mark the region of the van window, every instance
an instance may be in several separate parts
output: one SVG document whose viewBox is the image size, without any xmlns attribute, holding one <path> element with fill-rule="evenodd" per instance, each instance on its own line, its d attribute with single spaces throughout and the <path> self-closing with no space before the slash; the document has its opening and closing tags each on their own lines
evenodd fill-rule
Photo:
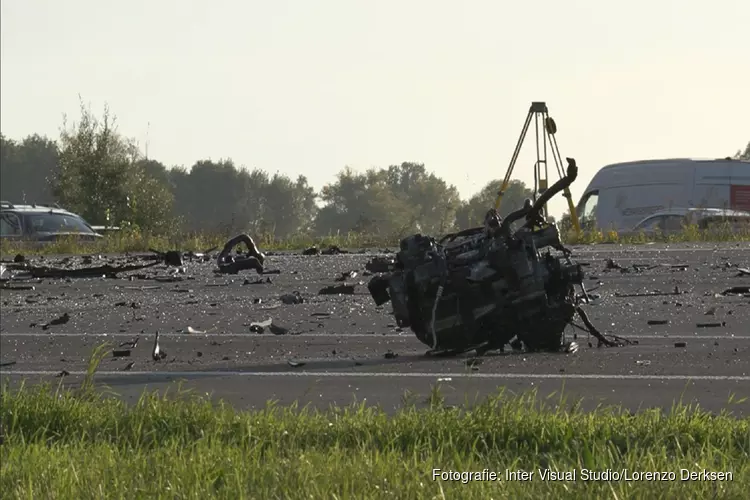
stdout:
<svg viewBox="0 0 750 500">
<path fill-rule="evenodd" d="M 20 235 L 22 231 L 21 229 L 20 222 L 18 216 L 12 213 L 2 213 L 0 220 L 0 236 L 15 236 Z"/>
<path fill-rule="evenodd" d="M 578 215 L 581 225 L 586 228 L 590 228 L 595 226 L 596 218 L 596 209 L 598 202 L 598 190 L 592 191 L 584 195 L 578 209 Z"/>
</svg>

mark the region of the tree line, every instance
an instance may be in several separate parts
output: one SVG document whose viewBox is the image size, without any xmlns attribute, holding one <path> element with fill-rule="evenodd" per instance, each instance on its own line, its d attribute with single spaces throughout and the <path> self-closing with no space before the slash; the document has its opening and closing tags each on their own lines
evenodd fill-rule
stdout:
<svg viewBox="0 0 750 500">
<path fill-rule="evenodd" d="M 340 171 L 334 181 L 317 192 L 302 174 L 295 179 L 279 174 L 270 175 L 263 170 L 238 168 L 231 159 L 199 160 L 190 169 L 180 166 L 169 168 L 158 160 L 144 157 L 135 143 L 118 132 L 114 119 L 106 106 L 100 119 L 81 103 L 81 115 L 76 124 L 64 123 L 59 139 L 55 140 L 35 134 L 18 141 L 0 135 L 0 199 L 18 203 L 56 203 L 83 216 L 91 224 L 138 228 L 146 232 L 203 231 L 229 233 L 245 232 L 282 239 L 294 235 L 325 236 L 348 233 L 362 233 L 370 236 L 392 238 L 416 232 L 439 234 L 480 224 L 487 209 L 493 204 L 501 179 L 493 180 L 468 200 L 462 200 L 456 188 L 427 170 L 424 164 L 408 162 L 359 173 L 347 168 Z M 533 193 L 522 181 L 514 180 L 506 191 L 501 209 L 502 216 L 519 206 Z M 750 159 L 749 144 L 734 157 Z"/>
</svg>

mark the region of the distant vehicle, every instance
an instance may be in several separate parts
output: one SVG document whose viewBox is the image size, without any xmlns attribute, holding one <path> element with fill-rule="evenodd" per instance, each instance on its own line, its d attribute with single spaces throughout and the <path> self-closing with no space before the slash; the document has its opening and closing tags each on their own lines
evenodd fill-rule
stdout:
<svg viewBox="0 0 750 500">
<path fill-rule="evenodd" d="M 663 159 L 638 161 L 614 164 L 603 167 L 595 175 L 584 192 L 577 207 L 577 214 L 584 228 L 595 226 L 602 230 L 629 231 L 645 217 L 654 213 L 672 208 L 711 208 L 750 211 L 750 161 L 727 159 L 705 160 L 683 159 Z"/>
<path fill-rule="evenodd" d="M 95 241 L 103 237 L 96 229 L 103 229 L 91 225 L 78 215 L 56 206 L 38 204 L 24 205 L 15 205 L 9 202 L 4 201 L 0 203 L 0 240 L 5 241 L 13 240 L 22 241 L 50 242 L 63 238 L 73 237 L 82 241 Z"/>
<path fill-rule="evenodd" d="M 634 234 L 659 235 L 666 235 L 678 233 L 688 226 L 697 226 L 700 230 L 721 229 L 729 229 L 736 232 L 750 230 L 750 211 L 746 211 L 715 209 L 679 208 L 656 212 L 640 221 L 630 232 Z"/>
</svg>

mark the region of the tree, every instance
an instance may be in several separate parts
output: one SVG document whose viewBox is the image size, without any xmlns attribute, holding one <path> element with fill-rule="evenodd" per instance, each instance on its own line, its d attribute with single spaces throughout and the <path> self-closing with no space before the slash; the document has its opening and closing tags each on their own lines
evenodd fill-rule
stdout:
<svg viewBox="0 0 750 500">
<path fill-rule="evenodd" d="M 53 181 L 53 191 L 57 199 L 70 209 L 80 214 L 89 222 L 96 225 L 111 224 L 115 225 L 134 224 L 145 230 L 162 230 L 168 222 L 173 200 L 167 185 L 155 177 L 148 175 L 147 168 L 141 160 L 139 152 L 133 141 L 125 138 L 118 133 L 115 126 L 115 119 L 110 117 L 109 110 L 105 105 L 102 121 L 98 120 L 81 102 L 81 116 L 79 122 L 68 127 L 66 119 L 61 132 L 59 162 Z"/>
<path fill-rule="evenodd" d="M 397 199 L 407 205 L 406 209 L 409 215 L 407 223 L 402 229 L 402 233 L 418 231 L 430 234 L 441 234 L 452 229 L 455 225 L 456 212 L 461 205 L 461 201 L 457 189 L 432 173 L 428 174 L 424 164 L 408 162 L 404 162 L 400 165 L 393 165 L 388 168 L 385 174 L 387 186 Z"/>
<path fill-rule="evenodd" d="M 275 174 L 263 189 L 263 220 L 267 222 L 263 232 L 270 234 L 277 238 L 285 238 L 293 235 L 308 234 L 312 230 L 317 210 L 315 190 L 309 185 L 306 176 L 299 176 L 295 182 L 286 176 Z"/>
<path fill-rule="evenodd" d="M 740 150 L 736 154 L 734 158 L 736 159 L 750 161 L 750 143 L 749 141 L 745 148 L 744 152 Z"/>
<path fill-rule="evenodd" d="M 0 134 L 0 199 L 18 203 L 49 203 L 53 201 L 53 195 L 50 182 L 56 168 L 58 157 L 58 149 L 54 141 L 36 134 L 29 136 L 18 142 L 6 138 Z"/>
<path fill-rule="evenodd" d="M 464 229 L 481 225 L 488 210 L 494 206 L 497 196 L 499 190 L 502 185 L 502 180 L 494 180 L 485 185 L 480 192 L 471 197 L 467 202 L 463 203 L 457 214 L 456 219 L 457 225 L 460 229 Z M 525 186 L 524 182 L 517 180 L 511 180 L 502 198 L 499 211 L 500 215 L 504 217 L 513 211 L 520 209 L 523 205 L 525 199 L 533 197 L 533 191 Z"/>
<path fill-rule="evenodd" d="M 370 169 L 363 173 L 356 173 L 347 167 L 339 173 L 335 182 L 323 187 L 320 196 L 325 205 L 319 211 L 316 226 L 317 234 L 328 234 L 348 231 L 386 237 L 399 238 L 411 233 L 439 234 L 452 229 L 455 223 L 455 214 L 461 202 L 456 187 L 447 185 L 443 180 L 426 171 L 423 163 L 404 162 L 399 165 L 392 165 L 385 169 Z"/>
</svg>

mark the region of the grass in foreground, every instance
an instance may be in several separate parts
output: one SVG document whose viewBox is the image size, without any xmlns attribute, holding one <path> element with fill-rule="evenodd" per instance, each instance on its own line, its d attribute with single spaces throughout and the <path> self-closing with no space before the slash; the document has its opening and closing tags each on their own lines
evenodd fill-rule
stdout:
<svg viewBox="0 0 750 500">
<path fill-rule="evenodd" d="M 129 229 L 107 234 L 103 240 L 93 243 L 81 243 L 71 239 L 63 239 L 57 242 L 43 245 L 4 241 L 0 245 L 0 255 L 11 256 L 18 253 L 31 255 L 78 254 L 145 252 L 151 249 L 160 250 L 205 251 L 212 248 L 221 248 L 233 234 L 215 233 L 187 233 L 177 232 L 166 235 L 150 234 L 136 230 Z M 587 231 L 577 235 L 574 231 L 566 232 L 563 239 L 565 244 L 596 244 L 603 243 L 636 244 L 659 243 L 700 242 L 750 242 L 750 230 L 740 231 L 720 225 L 707 230 L 700 230 L 695 226 L 687 227 L 680 233 L 666 237 L 639 235 L 623 236 L 614 231 Z M 300 250 L 314 246 L 324 249 L 334 245 L 342 249 L 397 247 L 403 235 L 385 236 L 348 233 L 315 238 L 302 235 L 284 239 L 280 239 L 265 235 L 252 235 L 263 251 Z"/>
<path fill-rule="evenodd" d="M 554 405 L 543 406 L 534 393 L 524 396 L 498 396 L 468 410 L 444 409 L 437 391 L 426 409 L 408 405 L 395 416 L 362 406 L 326 411 L 269 406 L 261 411 L 242 412 L 183 394 L 175 398 L 146 393 L 137 404 L 127 406 L 113 397 L 96 396 L 91 387 L 81 392 L 38 386 L 11 391 L 3 387 L 0 420 L 5 438 L 1 453 L 0 490 L 5 498 L 99 499 L 104 498 L 215 498 L 298 499 L 394 498 L 415 499 L 452 498 L 644 498 L 746 498 L 750 482 L 750 419 L 737 419 L 727 414 L 713 416 L 694 408 L 676 406 L 670 415 L 651 410 L 635 415 L 609 408 L 586 414 L 574 404 L 567 412 Z M 522 470 L 535 472 L 532 481 L 434 481 L 433 470 L 468 472 Z M 675 472 L 675 481 L 583 481 L 582 468 L 594 471 Z M 732 472 L 732 481 L 680 481 L 680 470 Z M 539 469 L 578 471 L 577 481 L 543 481 Z"/>
</svg>

